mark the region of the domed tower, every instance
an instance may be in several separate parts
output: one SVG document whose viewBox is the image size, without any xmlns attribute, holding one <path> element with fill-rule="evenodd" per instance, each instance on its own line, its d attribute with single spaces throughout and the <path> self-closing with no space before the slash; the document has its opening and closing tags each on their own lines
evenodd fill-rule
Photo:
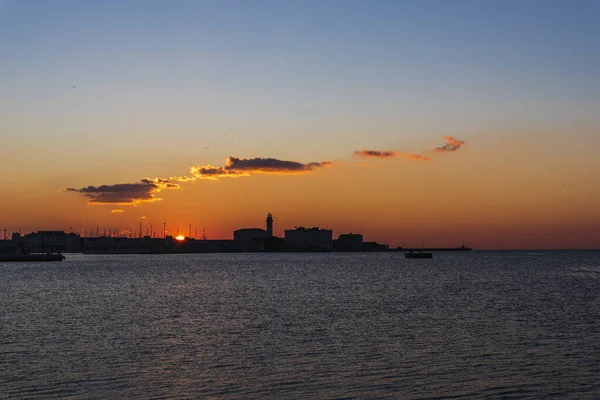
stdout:
<svg viewBox="0 0 600 400">
<path fill-rule="evenodd" d="M 269 213 L 266 220 L 266 230 L 269 237 L 272 237 L 273 235 L 273 218 L 271 213 Z"/>
</svg>

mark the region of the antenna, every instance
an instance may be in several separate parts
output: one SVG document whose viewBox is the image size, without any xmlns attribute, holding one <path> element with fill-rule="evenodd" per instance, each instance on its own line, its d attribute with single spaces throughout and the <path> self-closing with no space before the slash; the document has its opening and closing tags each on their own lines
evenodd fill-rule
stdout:
<svg viewBox="0 0 600 400">
<path fill-rule="evenodd" d="M 205 240 L 207 240 L 205 232 L 205 228 L 203 228 L 203 235 L 202 239 Z"/>
<path fill-rule="evenodd" d="M 191 229 L 192 225 L 190 223 L 189 225 L 189 238 L 191 238 Z"/>
</svg>

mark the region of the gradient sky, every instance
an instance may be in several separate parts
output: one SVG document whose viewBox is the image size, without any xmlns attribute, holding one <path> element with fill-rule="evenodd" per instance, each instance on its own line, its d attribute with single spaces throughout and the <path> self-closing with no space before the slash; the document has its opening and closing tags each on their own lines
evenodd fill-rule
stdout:
<svg viewBox="0 0 600 400">
<path fill-rule="evenodd" d="M 328 226 L 335 233 L 362 232 L 367 240 L 405 246 L 466 244 L 478 248 L 600 248 L 600 43 L 600 0 L 556 1 L 211 1 L 55 1 L 0 0 L 0 158 L 3 170 L 0 197 L 0 229 L 28 231 L 42 229 L 78 230 L 97 226 L 139 230 L 139 223 L 188 232 L 188 223 L 211 238 L 231 238 L 233 229 L 263 226 L 267 212 L 275 214 L 275 234 L 296 226 Z M 163 200 L 136 205 L 90 204 L 85 196 L 65 189 L 140 182 L 142 178 L 190 177 L 190 166 L 224 166 L 228 155 L 242 159 L 267 158 L 305 163 L 331 161 L 332 165 L 274 174 L 248 169 L 250 176 L 179 182 L 180 189 L 165 189 L 155 195 Z M 392 157 L 361 157 L 353 152 L 363 149 L 394 152 Z M 454 151 L 434 152 L 447 143 L 445 135 L 466 142 Z M 411 154 L 425 156 L 429 160 L 415 160 Z"/>
</svg>

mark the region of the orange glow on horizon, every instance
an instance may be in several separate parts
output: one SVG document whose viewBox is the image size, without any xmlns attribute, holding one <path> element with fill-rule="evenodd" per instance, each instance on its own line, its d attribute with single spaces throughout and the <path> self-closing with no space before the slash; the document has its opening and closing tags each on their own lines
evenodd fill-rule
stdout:
<svg viewBox="0 0 600 400">
<path fill-rule="evenodd" d="M 185 237 L 181 235 L 180 235 L 175 238 L 175 239 L 179 241 L 181 241 L 185 240 Z"/>
<path fill-rule="evenodd" d="M 206 234 L 207 239 L 232 239 L 234 230 L 245 228 L 264 228 L 267 212 L 275 216 L 274 235 L 284 237 L 284 231 L 299 226 L 317 226 L 334 230 L 334 239 L 340 234 L 352 232 L 364 234 L 364 239 L 394 246 L 457 246 L 461 244 L 478 249 L 553 248 L 599 248 L 600 234 L 595 223 L 600 217 L 600 188 L 597 177 L 600 163 L 589 144 L 567 151 L 568 145 L 557 136 L 550 146 L 541 150 L 537 141 L 516 139 L 504 146 L 483 140 L 445 156 L 434 157 L 428 162 L 408 162 L 401 156 L 387 160 L 370 162 L 354 161 L 337 162 L 331 167 L 304 174 L 254 174 L 246 179 L 222 179 L 217 182 L 199 180 L 183 185 L 180 190 L 162 191 L 160 201 L 120 207 L 114 203 L 87 205 L 86 199 L 64 193 L 64 186 L 87 187 L 84 182 L 101 180 L 95 177 L 63 182 L 49 181 L 40 186 L 24 181 L 10 187 L 16 194 L 0 196 L 0 209 L 8 211 L 1 223 L 9 231 L 26 233 L 39 230 L 96 231 L 96 227 L 139 233 L 141 221 L 142 232 L 154 237 L 166 237 L 176 232 L 198 238 Z M 130 177 L 107 178 L 105 182 L 133 182 Z M 318 156 L 306 156 L 302 159 L 323 159 Z M 170 229 L 163 233 L 163 223 Z M 434 145 L 422 144 L 423 149 Z"/>
</svg>

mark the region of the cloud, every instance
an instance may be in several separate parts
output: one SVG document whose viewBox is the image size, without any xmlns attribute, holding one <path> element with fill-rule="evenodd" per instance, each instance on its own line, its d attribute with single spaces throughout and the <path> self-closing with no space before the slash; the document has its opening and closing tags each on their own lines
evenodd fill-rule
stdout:
<svg viewBox="0 0 600 400">
<path fill-rule="evenodd" d="M 88 199 L 88 204 L 107 204 L 136 205 L 146 202 L 152 202 L 162 200 L 155 195 L 163 189 L 178 189 L 179 185 L 174 183 L 169 180 L 161 178 L 144 178 L 138 183 L 119 184 L 95 186 L 89 186 L 78 189 L 69 187 L 66 191 L 79 193 Z"/>
<path fill-rule="evenodd" d="M 408 158 L 406 159 L 421 161 L 427 161 L 431 159 L 423 154 L 409 153 L 401 153 L 403 157 Z"/>
<path fill-rule="evenodd" d="M 390 158 L 400 156 L 412 160 L 416 160 L 425 161 L 430 160 L 426 155 L 406 152 L 400 152 L 388 150 L 383 151 L 381 150 L 375 150 L 361 149 L 363 150 L 353 152 L 354 154 L 360 157 L 377 158 Z"/>
<path fill-rule="evenodd" d="M 393 151 L 385 151 L 375 150 L 362 149 L 362 150 L 353 152 L 356 155 L 362 157 L 388 158 L 394 157 L 398 154 L 397 153 Z"/>
<path fill-rule="evenodd" d="M 226 160 L 225 166 L 217 167 L 210 165 L 201 165 L 190 167 L 190 173 L 196 179 L 216 179 L 222 177 L 235 177 L 248 176 L 254 173 L 273 174 L 289 174 L 311 172 L 318 168 L 326 167 L 333 163 L 329 161 L 306 163 L 306 164 L 294 161 L 289 161 L 272 158 L 258 158 L 246 159 L 229 156 Z"/>
<path fill-rule="evenodd" d="M 444 145 L 436 148 L 434 151 L 439 153 L 452 152 L 456 151 L 462 147 L 460 146 L 465 144 L 465 142 L 451 136 L 444 136 L 443 138 L 447 143 Z"/>
<path fill-rule="evenodd" d="M 142 216 L 141 219 L 147 219 L 147 217 L 146 216 Z"/>
<path fill-rule="evenodd" d="M 299 162 L 280 160 L 273 158 L 264 158 L 242 159 L 231 156 L 227 158 L 225 169 L 229 170 L 265 173 L 288 173 L 309 172 L 315 169 L 330 165 L 333 164 L 329 161 L 319 162 L 315 162 L 304 164 Z"/>
<path fill-rule="evenodd" d="M 146 177 L 141 180 L 142 183 L 145 183 L 151 185 L 155 185 L 160 189 L 171 188 L 175 189 L 179 189 L 181 185 L 174 183 L 167 179 L 161 178 L 148 178 Z"/>
<path fill-rule="evenodd" d="M 403 157 L 407 159 L 421 161 L 428 161 L 431 159 L 424 154 L 386 150 L 375 150 L 363 149 L 358 151 L 354 151 L 354 154 L 361 157 L 370 158 L 384 158 Z M 466 144 L 465 142 L 451 136 L 442 136 L 446 143 L 445 145 L 436 148 L 432 151 L 439 153 L 453 152 L 459 150 L 461 146 Z"/>
<path fill-rule="evenodd" d="M 215 167 L 211 165 L 207 165 L 205 166 L 194 166 L 190 168 L 190 172 L 194 177 L 194 179 L 204 179 L 215 180 L 221 177 L 232 177 L 249 176 L 249 174 L 242 171 L 230 170 L 225 167 Z"/>
<path fill-rule="evenodd" d="M 185 176 L 174 176 L 169 178 L 171 180 L 179 182 L 188 182 L 196 180 L 196 178 L 195 177 Z"/>
<path fill-rule="evenodd" d="M 165 189 L 179 189 L 180 185 L 175 182 L 190 182 L 199 179 L 215 180 L 224 177 L 234 177 L 249 176 L 254 173 L 277 174 L 287 174 L 311 172 L 316 169 L 331 165 L 330 161 L 303 163 L 272 158 L 254 158 L 250 159 L 240 158 L 230 156 L 226 158 L 225 166 L 199 165 L 190 167 L 190 176 L 174 176 L 168 179 L 162 178 L 143 178 L 137 183 L 131 183 L 95 186 L 89 186 L 81 188 L 67 188 L 66 191 L 78 193 L 87 198 L 89 204 L 137 205 L 162 200 L 155 195 Z M 119 212 L 114 209 L 113 213 Z"/>
<path fill-rule="evenodd" d="M 124 213 L 124 210 L 118 209 L 112 209 L 111 212 L 112 214 L 123 213 Z"/>
</svg>

